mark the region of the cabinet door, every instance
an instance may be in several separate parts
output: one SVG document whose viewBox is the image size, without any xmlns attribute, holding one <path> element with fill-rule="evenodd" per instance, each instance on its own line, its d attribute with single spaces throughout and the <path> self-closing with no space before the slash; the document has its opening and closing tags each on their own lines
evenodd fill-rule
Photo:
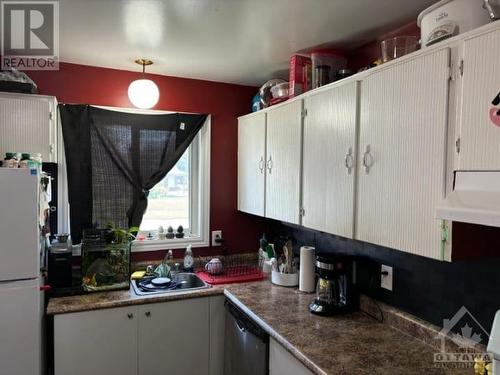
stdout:
<svg viewBox="0 0 500 375">
<path fill-rule="evenodd" d="M 0 337 L 3 343 L 0 353 L 1 374 L 16 375 L 42 375 L 40 357 L 41 351 L 41 326 L 42 320 L 41 313 L 40 286 L 37 279 L 10 282 L 0 282 Z"/>
<path fill-rule="evenodd" d="M 357 82 L 348 84 L 315 94 L 305 99 L 304 105 L 307 111 L 304 124 L 303 185 L 303 201 L 304 215 L 302 219 L 302 224 L 310 228 L 351 238 L 353 234 L 354 218 L 354 188 L 356 141 L 357 107 Z"/>
<path fill-rule="evenodd" d="M 224 355 L 225 333 L 225 323 L 226 309 L 224 305 L 225 296 L 214 296 L 209 298 L 210 308 L 209 319 L 210 317 L 210 357 L 209 355 L 210 368 L 209 375 L 222 375 L 224 367 Z"/>
<path fill-rule="evenodd" d="M 495 97 L 500 94 L 500 30 L 498 29 L 485 34 L 466 39 L 463 44 L 463 72 L 461 94 L 459 138 L 460 136 L 459 170 L 500 170 L 500 115 L 495 115 L 500 109 L 500 104 L 495 106 L 491 103 Z"/>
<path fill-rule="evenodd" d="M 266 217 L 295 224 L 300 224 L 301 165 L 302 143 L 302 104 L 301 100 L 297 100 L 270 110 L 267 115 L 267 159 L 266 166 L 267 170 L 266 183 Z"/>
<path fill-rule="evenodd" d="M 312 375 L 313 373 L 300 362 L 295 357 L 285 350 L 283 346 L 278 343 L 278 342 L 271 338 L 270 340 L 269 355 L 269 375 L 287 375 L 291 374 L 296 375 Z"/>
<path fill-rule="evenodd" d="M 17 94 L 6 94 L 0 94 L 0 135 L 0 152 L 3 158 L 6 152 L 25 152 L 33 154 L 41 153 L 43 161 L 56 162 L 56 142 L 55 99 L 41 96 L 36 96 Z"/>
<path fill-rule="evenodd" d="M 136 307 L 126 307 L 58 315 L 54 316 L 54 345 L 55 375 L 78 375 L 103 374 L 137 375 L 137 320 Z"/>
<path fill-rule="evenodd" d="M 238 209 L 241 211 L 261 216 L 265 215 L 265 166 L 266 122 L 265 112 L 251 115 L 239 118 L 238 131 Z"/>
<path fill-rule="evenodd" d="M 209 298 L 200 298 L 196 299 L 189 299 L 139 306 L 138 355 L 138 375 L 147 375 L 186 374 L 194 375 L 209 374 Z"/>
<path fill-rule="evenodd" d="M 356 239 L 428 257 L 441 258 L 441 236 L 439 222 L 435 218 L 435 209 L 438 202 L 445 197 L 445 156 L 449 71 L 449 50 L 445 49 L 396 64 L 372 74 L 361 84 L 361 100 L 359 154 L 359 180 L 356 222 Z"/>
</svg>

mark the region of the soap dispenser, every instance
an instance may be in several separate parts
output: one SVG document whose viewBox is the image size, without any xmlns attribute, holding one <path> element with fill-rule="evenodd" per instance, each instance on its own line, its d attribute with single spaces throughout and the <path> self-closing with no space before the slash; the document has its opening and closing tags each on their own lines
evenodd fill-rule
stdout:
<svg viewBox="0 0 500 375">
<path fill-rule="evenodd" d="M 192 251 L 192 246 L 190 245 L 188 245 L 186 249 L 184 257 L 183 266 L 185 272 L 193 272 L 193 268 L 194 262 Z"/>
</svg>

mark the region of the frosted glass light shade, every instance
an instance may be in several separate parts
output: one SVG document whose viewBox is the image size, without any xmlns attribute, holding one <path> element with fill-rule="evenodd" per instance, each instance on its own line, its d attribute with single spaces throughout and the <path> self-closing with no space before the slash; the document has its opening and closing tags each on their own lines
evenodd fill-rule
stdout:
<svg viewBox="0 0 500 375">
<path fill-rule="evenodd" d="M 134 106 L 138 108 L 145 109 L 149 109 L 153 107 L 157 104 L 160 95 L 159 90 L 157 86 L 152 80 L 146 79 L 140 79 L 132 82 L 129 86 L 128 91 L 128 95 L 129 99 Z"/>
</svg>

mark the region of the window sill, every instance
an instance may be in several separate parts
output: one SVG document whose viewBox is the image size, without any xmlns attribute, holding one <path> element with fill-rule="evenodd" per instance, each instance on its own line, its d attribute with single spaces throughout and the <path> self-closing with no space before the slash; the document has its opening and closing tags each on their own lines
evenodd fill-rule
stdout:
<svg viewBox="0 0 500 375">
<path fill-rule="evenodd" d="M 133 241 L 131 249 L 132 252 L 140 252 L 161 250 L 178 249 L 186 248 L 189 244 L 193 247 L 208 247 L 209 245 L 208 241 L 198 236 L 199 237 L 189 237 L 177 239 L 159 240 L 151 240 Z"/>
</svg>

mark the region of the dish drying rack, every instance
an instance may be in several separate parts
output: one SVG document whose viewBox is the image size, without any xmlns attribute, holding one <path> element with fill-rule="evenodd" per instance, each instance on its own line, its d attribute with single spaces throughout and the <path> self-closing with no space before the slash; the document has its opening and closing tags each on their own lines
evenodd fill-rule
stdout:
<svg viewBox="0 0 500 375">
<path fill-rule="evenodd" d="M 242 254 L 240 255 L 229 255 L 217 257 L 222 263 L 223 269 L 221 273 L 217 274 L 210 274 L 206 271 L 205 266 L 209 260 L 199 262 L 200 266 L 196 271 L 196 274 L 204 281 L 212 285 L 234 283 L 262 280 L 267 276 L 262 271 L 263 259 L 259 258 L 259 254 Z"/>
</svg>

